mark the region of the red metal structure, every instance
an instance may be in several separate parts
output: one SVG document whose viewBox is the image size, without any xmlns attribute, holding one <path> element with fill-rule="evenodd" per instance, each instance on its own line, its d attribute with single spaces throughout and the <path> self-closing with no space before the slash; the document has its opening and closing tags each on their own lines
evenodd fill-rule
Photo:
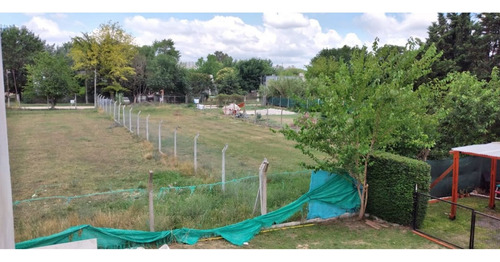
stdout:
<svg viewBox="0 0 500 262">
<path fill-rule="evenodd" d="M 461 147 L 453 148 L 450 152 L 453 156 L 453 162 L 452 169 L 453 173 L 452 186 L 452 197 L 451 201 L 454 203 L 457 203 L 458 197 L 458 187 L 459 165 L 459 160 L 460 154 L 472 155 L 491 159 L 490 182 L 489 208 L 494 209 L 495 207 L 495 199 L 496 177 L 497 160 L 500 160 L 500 142 L 493 142 L 488 144 L 481 144 L 465 146 Z M 456 205 L 451 205 L 451 211 L 449 217 L 451 219 L 455 219 L 456 215 Z"/>
</svg>

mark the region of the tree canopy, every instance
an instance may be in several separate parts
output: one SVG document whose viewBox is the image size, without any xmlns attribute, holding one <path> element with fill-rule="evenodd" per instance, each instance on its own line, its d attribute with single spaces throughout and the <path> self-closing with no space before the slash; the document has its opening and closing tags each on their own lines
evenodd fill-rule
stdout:
<svg viewBox="0 0 500 262">
<path fill-rule="evenodd" d="M 389 46 L 378 47 L 378 42 L 374 41 L 373 52 L 368 52 L 366 47 L 354 51 L 348 63 L 340 59 L 338 69 L 332 78 L 323 76 L 318 92 L 318 97 L 322 104 L 316 108 L 318 115 L 314 117 L 308 113 L 293 123 L 300 129 L 287 128 L 281 131 L 288 138 L 298 142 L 297 147 L 316 162 L 314 168 L 332 171 L 345 170 L 358 181 L 358 191 L 362 200 L 361 216 L 363 215 L 368 192 L 366 181 L 368 160 L 374 153 L 399 140 L 398 135 L 405 131 L 413 142 L 422 147 L 431 147 L 434 141 L 426 135 L 422 127 L 428 119 L 419 116 L 426 115 L 425 101 L 413 89 L 414 81 L 430 72 L 431 65 L 439 58 L 434 47 L 426 49 L 422 46 L 418 46 L 411 40 L 401 54 L 400 49 Z M 323 159 L 318 157 L 314 152 L 323 152 L 327 157 Z"/>
<path fill-rule="evenodd" d="M 66 96 L 77 94 L 79 91 L 79 87 L 74 77 L 73 71 L 72 71 L 64 57 L 60 55 L 52 55 L 47 52 L 39 52 L 34 58 L 34 65 L 29 64 L 26 67 L 28 74 L 28 81 L 26 87 L 26 95 L 29 96 L 46 97 L 51 105 L 52 108 L 54 108 L 58 100 Z"/>
</svg>

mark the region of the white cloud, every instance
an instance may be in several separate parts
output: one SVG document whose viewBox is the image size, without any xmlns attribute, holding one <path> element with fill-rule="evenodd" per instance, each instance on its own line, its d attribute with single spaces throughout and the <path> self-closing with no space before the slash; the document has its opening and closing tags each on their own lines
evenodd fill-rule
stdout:
<svg viewBox="0 0 500 262">
<path fill-rule="evenodd" d="M 412 13 L 402 14 L 400 18 L 383 13 L 364 13 L 358 20 L 359 24 L 371 35 L 374 40 L 376 36 L 380 39 L 380 43 L 384 44 L 405 45 L 410 37 L 419 38 L 424 42 L 428 35 L 427 32 L 427 27 L 437 20 L 437 13 Z"/>
<path fill-rule="evenodd" d="M 309 20 L 303 15 L 299 13 L 263 13 L 263 20 L 264 24 L 273 27 L 283 29 L 301 27 L 307 27 L 309 24 Z"/>
<path fill-rule="evenodd" d="M 285 15 L 263 15 L 263 26 L 257 26 L 246 24 L 241 18 L 232 16 L 216 16 L 209 20 L 184 20 L 171 18 L 164 20 L 139 16 L 125 18 L 125 27 L 132 31 L 137 43 L 141 45 L 149 45 L 155 40 L 170 39 L 174 41 L 176 49 L 181 51 L 181 61 L 194 61 L 216 51 L 225 52 L 237 60 L 255 57 L 265 59 L 271 59 L 273 63 L 288 66 L 293 65 L 297 67 L 302 67 L 308 64 L 312 58 L 322 49 L 340 47 L 344 45 L 360 45 L 361 41 L 353 32 L 343 37 L 334 30 L 323 32 L 321 26 L 317 20 L 307 18 L 300 14 L 289 14 Z"/>
<path fill-rule="evenodd" d="M 52 20 L 45 18 L 41 16 L 33 16 L 31 20 L 24 24 L 26 27 L 37 35 L 43 40 L 50 44 L 54 44 L 59 45 L 65 42 L 71 41 L 71 37 L 78 35 L 77 33 L 69 31 L 65 31 L 60 29 L 58 24 Z"/>
</svg>

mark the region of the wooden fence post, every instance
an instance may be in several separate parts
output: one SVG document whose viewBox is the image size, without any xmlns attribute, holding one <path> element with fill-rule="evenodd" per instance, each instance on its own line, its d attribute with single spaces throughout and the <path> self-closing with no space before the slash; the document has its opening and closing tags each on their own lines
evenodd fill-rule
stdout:
<svg viewBox="0 0 500 262">
<path fill-rule="evenodd" d="M 150 232 L 154 232 L 154 215 L 153 196 L 153 171 L 150 170 L 149 173 L 148 189 L 149 197 L 149 218 Z"/>
<path fill-rule="evenodd" d="M 267 214 L 267 171 L 269 163 L 265 157 L 259 169 L 260 198 L 261 210 L 261 215 Z"/>
</svg>

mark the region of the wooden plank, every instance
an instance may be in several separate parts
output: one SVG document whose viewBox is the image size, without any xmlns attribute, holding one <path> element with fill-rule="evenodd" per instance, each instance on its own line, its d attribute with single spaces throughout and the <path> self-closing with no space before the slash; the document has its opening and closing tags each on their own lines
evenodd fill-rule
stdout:
<svg viewBox="0 0 500 262">
<path fill-rule="evenodd" d="M 381 228 L 381 227 L 374 222 L 369 220 L 365 220 L 365 223 L 371 227 L 377 229 L 377 230 Z"/>
<path fill-rule="evenodd" d="M 430 188 L 431 189 L 445 177 L 453 170 L 453 163 L 449 168 L 444 171 L 438 178 L 431 183 Z"/>
</svg>

